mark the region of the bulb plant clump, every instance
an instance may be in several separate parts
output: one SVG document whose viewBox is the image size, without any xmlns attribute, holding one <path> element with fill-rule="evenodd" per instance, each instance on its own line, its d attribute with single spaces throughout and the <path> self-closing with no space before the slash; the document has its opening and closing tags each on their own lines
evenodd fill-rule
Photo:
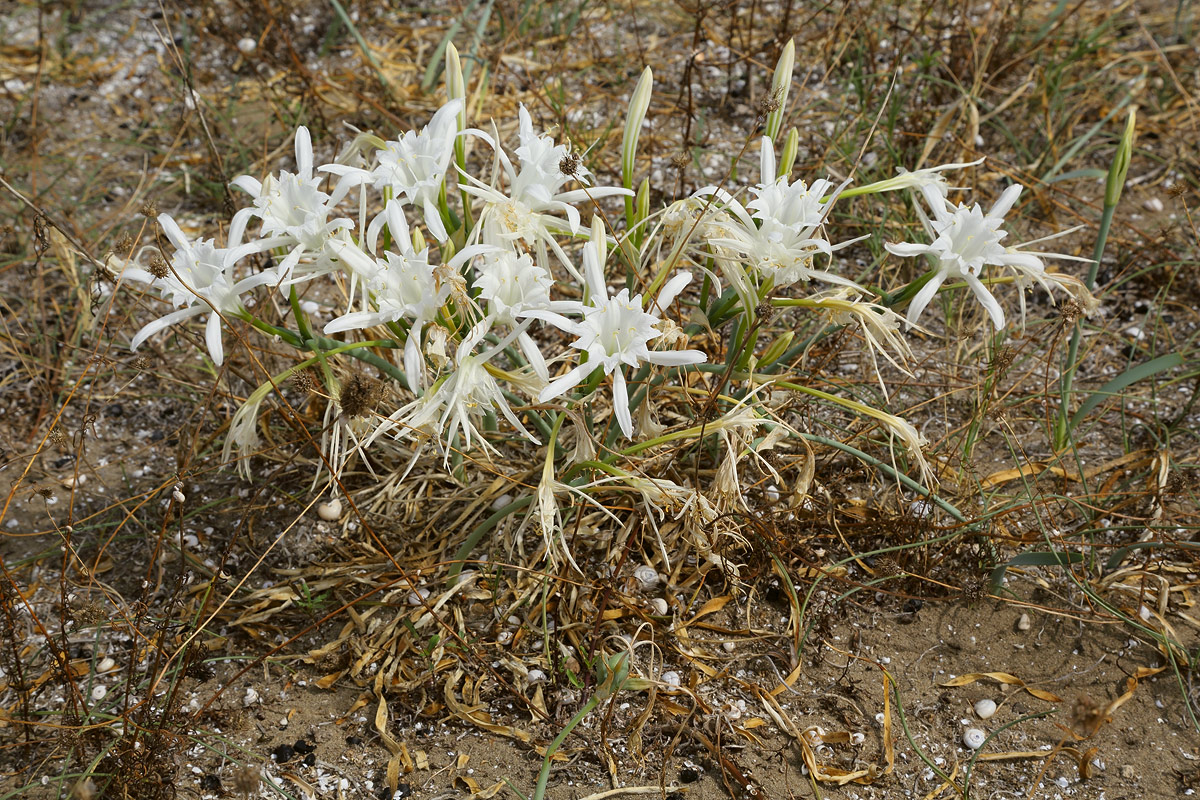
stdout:
<svg viewBox="0 0 1200 800">
<path fill-rule="evenodd" d="M 787 437 L 804 437 L 767 407 L 774 390 L 798 392 L 857 416 L 897 446 L 884 462 L 928 493 L 936 479 L 921 433 L 901 415 L 807 381 L 796 367 L 815 340 L 787 331 L 768 343 L 772 319 L 784 309 L 821 319 L 823 331 L 850 327 L 870 354 L 903 371 L 911 358 L 908 339 L 937 293 L 968 289 L 998 330 L 1007 323 L 996 289 L 1010 283 L 1021 293 L 1031 283 L 1090 299 L 1082 281 L 1046 269 L 1044 258 L 1071 258 L 1008 245 L 1004 217 L 1019 199 L 1020 185 L 1005 188 L 989 210 L 952 201 L 946 175 L 974 164 L 947 164 L 864 185 L 823 175 L 796 177 L 797 132 L 779 137 L 792 62 L 781 59 L 774 105 L 757 142 L 758 182 L 739 193 L 713 184 L 651 213 L 648 182 L 635 191 L 636 143 L 652 96 L 648 68 L 631 97 L 621 155 L 621 186 L 603 185 L 572 147 L 539 130 L 525 106 L 519 108 L 515 142 L 503 141 L 496 126 L 471 128 L 460 64 L 452 46 L 447 50 L 447 101 L 425 127 L 390 140 L 362 133 L 331 163 L 317 165 L 308 129 L 294 132 L 295 171 L 232 181 L 250 203 L 233 215 L 223 246 L 211 238 L 190 239 L 168 214 L 157 217 L 172 251 L 124 264 L 124 280 L 158 293 L 174 310 L 144 326 L 131 340 L 133 350 L 171 326 L 205 315 L 204 343 L 214 366 L 229 354 L 227 332 L 239 321 L 297 350 L 297 363 L 253 390 L 231 423 L 224 454 L 244 469 L 260 445 L 261 405 L 291 379 L 320 380 L 329 399 L 322 433 L 323 467 L 313 487 L 337 495 L 345 465 L 389 441 L 407 442 L 417 454 L 431 449 L 462 479 L 464 454 L 490 459 L 521 448 L 545 464 L 536 494 L 511 503 L 541 521 L 548 559 L 574 562 L 562 539 L 559 499 L 573 495 L 604 510 L 590 495 L 616 484 L 643 501 L 653 520 L 683 519 L 703 557 L 736 575 L 711 538 L 732 505 L 746 502 L 738 486 L 739 461 L 752 454 L 765 472 L 775 469 L 761 454 Z M 906 190 L 928 238 L 920 242 L 882 242 L 888 253 L 901 258 L 926 257 L 909 282 L 886 292 L 869 288 L 848 272 L 845 249 L 875 234 L 838 240 L 830 215 L 859 196 Z M 716 454 L 713 484 L 643 472 L 634 457 L 661 445 L 692 442 Z M 313 298 L 333 293 L 342 307 L 322 325 L 312 323 Z M 357 360 L 388 386 L 368 390 L 349 365 Z M 267 321 L 258 309 L 290 308 L 282 324 Z"/>
</svg>

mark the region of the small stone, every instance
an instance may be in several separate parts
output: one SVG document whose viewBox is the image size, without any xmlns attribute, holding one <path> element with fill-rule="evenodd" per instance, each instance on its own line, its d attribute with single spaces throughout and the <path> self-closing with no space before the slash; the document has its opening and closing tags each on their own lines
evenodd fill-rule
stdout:
<svg viewBox="0 0 1200 800">
<path fill-rule="evenodd" d="M 1126 765 L 1120 766 L 1120 774 L 1122 778 L 1128 779 L 1132 779 L 1136 777 L 1136 769 L 1131 765 Z"/>
<path fill-rule="evenodd" d="M 1018 631 L 1029 631 L 1032 626 L 1031 619 L 1028 613 L 1022 613 L 1017 622 L 1016 627 Z"/>
<path fill-rule="evenodd" d="M 254 38 L 248 37 L 244 37 L 239 40 L 237 44 L 238 50 L 244 55 L 251 55 L 257 48 L 258 43 Z"/>
<path fill-rule="evenodd" d="M 978 750 L 983 744 L 986 739 L 986 734 L 982 729 L 976 728 L 969 728 L 964 732 L 962 741 L 965 746 L 972 750 Z"/>
<path fill-rule="evenodd" d="M 985 720 L 989 719 L 996 713 L 997 705 L 992 699 L 982 699 L 975 703 L 974 708 L 975 713 L 980 719 Z"/>
<path fill-rule="evenodd" d="M 674 688 L 678 688 L 681 684 L 681 675 L 676 671 L 670 670 L 662 673 L 661 677 L 661 681 L 668 686 Z"/>
<path fill-rule="evenodd" d="M 342 516 L 342 504 L 339 498 L 333 498 L 327 502 L 319 504 L 317 509 L 318 515 L 322 520 L 329 521 L 336 521 Z"/>
<path fill-rule="evenodd" d="M 736 648 L 736 644 L 731 641 L 727 641 L 722 643 L 723 649 L 727 652 L 733 652 Z"/>
</svg>

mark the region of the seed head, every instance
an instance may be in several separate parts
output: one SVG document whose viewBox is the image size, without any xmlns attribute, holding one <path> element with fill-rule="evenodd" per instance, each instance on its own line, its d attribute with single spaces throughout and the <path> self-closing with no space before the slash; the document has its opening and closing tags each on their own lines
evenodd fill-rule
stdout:
<svg viewBox="0 0 1200 800">
<path fill-rule="evenodd" d="M 358 417 L 368 415 L 379 401 L 383 399 L 386 389 L 381 382 L 360 373 L 353 373 L 343 384 L 338 396 L 338 403 L 342 410 L 343 415 L 350 417 Z"/>
<path fill-rule="evenodd" d="M 306 369 L 296 372 L 292 377 L 292 386 L 299 392 L 306 394 L 313 392 L 316 387 L 316 382 L 311 371 Z"/>
<path fill-rule="evenodd" d="M 582 165 L 582 158 L 579 153 L 572 151 L 568 151 L 559 162 L 559 171 L 566 176 L 575 176 L 579 171 Z"/>
<path fill-rule="evenodd" d="M 156 203 L 152 200 L 147 200 L 141 205 L 140 213 L 144 216 L 151 219 L 156 219 L 158 216 L 158 211 Z"/>
<path fill-rule="evenodd" d="M 692 159 L 689 153 L 682 151 L 674 155 L 671 160 L 672 166 L 681 171 L 687 168 L 691 163 Z"/>
<path fill-rule="evenodd" d="M 152 257 L 148 266 L 148 270 L 153 277 L 157 279 L 165 278 L 169 273 L 169 267 L 165 259 L 160 255 L 157 254 Z"/>
</svg>

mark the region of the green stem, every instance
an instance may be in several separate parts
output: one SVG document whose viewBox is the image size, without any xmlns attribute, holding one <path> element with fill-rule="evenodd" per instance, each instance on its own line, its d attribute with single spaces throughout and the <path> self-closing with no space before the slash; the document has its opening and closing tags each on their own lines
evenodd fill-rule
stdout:
<svg viewBox="0 0 1200 800">
<path fill-rule="evenodd" d="M 1076 322 L 1068 348 L 1061 379 L 1060 408 L 1054 432 L 1054 449 L 1059 450 L 1065 447 L 1071 432 L 1069 417 L 1070 411 L 1070 398 L 1075 373 L 1078 366 L 1077 359 L 1082 327 L 1080 322 Z M 1092 260 L 1085 283 L 1086 288 L 1091 292 L 1094 288 L 1116 206 L 1107 204 L 1104 207 Z"/>
</svg>

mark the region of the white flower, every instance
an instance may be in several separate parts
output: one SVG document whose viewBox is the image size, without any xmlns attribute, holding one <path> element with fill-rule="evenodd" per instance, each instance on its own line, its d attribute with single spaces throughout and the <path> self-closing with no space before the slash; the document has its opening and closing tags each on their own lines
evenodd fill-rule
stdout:
<svg viewBox="0 0 1200 800">
<path fill-rule="evenodd" d="M 422 210 L 426 227 L 437 240 L 443 242 L 449 238 L 441 216 L 438 200 L 453 153 L 457 130 L 457 118 L 463 107 L 462 99 L 454 99 L 442 106 L 420 132 L 407 131 L 397 140 L 387 141 L 377 155 L 377 166 L 371 170 L 333 164 L 319 168 L 342 177 L 342 182 L 348 186 L 369 182 L 378 190 L 391 190 L 395 202 L 403 201 Z"/>
<path fill-rule="evenodd" d="M 494 324 L 516 326 L 533 311 L 569 312 L 578 305 L 569 301 L 552 301 L 549 294 L 554 282 L 547 271 L 534 263 L 528 254 L 518 254 L 508 249 L 499 249 L 480 259 L 475 285 L 479 290 L 479 298 L 487 302 L 487 314 Z M 537 375 L 544 381 L 548 380 L 549 374 L 543 354 L 527 331 L 523 330 L 516 338 L 520 348 Z"/>
<path fill-rule="evenodd" d="M 310 134 L 306 127 L 300 125 L 295 136 L 296 174 L 281 170 L 278 176 L 269 176 L 262 182 L 249 175 L 242 175 L 232 181 L 231 185 L 241 189 L 252 197 L 254 205 L 236 212 L 231 223 L 231 238 L 240 238 L 251 217 L 259 217 L 262 222 L 261 234 L 264 238 L 231 250 L 227 258 L 233 262 L 253 253 L 264 252 L 277 247 L 290 247 L 291 251 L 278 268 L 282 283 L 292 282 L 293 271 L 304 255 L 321 255 L 328 240 L 338 230 L 352 227 L 353 223 L 346 218 L 328 219 L 332 209 L 344 196 L 348 186 L 337 185 L 332 196 L 319 189 L 320 179 L 313 176 L 313 157 Z M 329 266 L 324 264 L 308 273 L 316 274 Z"/>
<path fill-rule="evenodd" d="M 350 312 L 328 323 L 323 330 L 327 334 L 370 327 L 405 320 L 411 325 L 405 345 L 405 369 L 412 391 L 419 391 L 423 384 L 424 370 L 420 344 L 421 332 L 425 325 L 432 321 L 449 296 L 450 286 L 435 279 L 437 268 L 429 262 L 429 249 L 415 250 L 406 224 L 398 206 L 392 205 L 385 211 L 393 237 L 393 246 L 400 252 L 386 251 L 382 260 L 369 256 L 352 242 L 340 238 L 329 241 L 329 250 L 364 283 L 375 310 Z M 456 271 L 469 259 L 490 250 L 486 246 L 474 245 L 459 251 L 445 266 Z"/>
<path fill-rule="evenodd" d="M 478 439 L 487 450 L 495 450 L 475 427 L 475 421 L 491 410 L 497 410 L 526 438 L 535 443 L 537 439 L 522 425 L 508 404 L 497 381 L 488 370 L 488 361 L 510 344 L 516 334 L 516 330 L 493 346 L 479 353 L 474 352 L 489 330 L 489 324 L 487 319 L 473 327 L 457 349 L 455 369 L 446 376 L 421 398 L 394 413 L 389 419 L 388 428 L 402 427 L 434 434 L 447 460 L 451 451 L 445 445 L 451 442 L 457 432 L 462 429 L 462 450 L 469 448 L 473 439 Z"/>
<path fill-rule="evenodd" d="M 664 284 L 652 312 L 644 310 L 642 294 L 631 297 L 627 288 L 610 297 L 602 272 L 605 256 L 605 241 L 600 220 L 593 222 L 593 236 L 584 249 L 584 265 L 589 295 L 587 303 L 576 303 L 573 311 L 583 316 L 577 323 L 554 312 L 528 312 L 529 316 L 541 318 L 578 338 L 571 346 L 586 354 L 587 359 L 548 385 L 538 397 L 543 403 L 572 389 L 597 368 L 612 376 L 614 410 L 619 425 L 626 437 L 632 437 L 633 427 L 623 366 L 638 367 L 642 362 L 672 367 L 705 362 L 706 354 L 695 350 L 673 351 L 651 351 L 648 343 L 661 336 L 659 310 L 668 307 L 691 279 L 690 273 L 679 273 Z"/>
<path fill-rule="evenodd" d="M 815 279 L 830 283 L 858 288 L 854 282 L 831 272 L 814 268 L 814 259 L 819 253 L 831 258 L 833 253 L 866 237 L 861 237 L 832 246 L 819 232 L 846 183 L 836 187 L 829 180 L 819 179 L 809 185 L 802 180 L 790 184 L 786 176 L 775 178 L 776 162 L 772 143 L 764 136 L 760 150 L 760 166 L 762 182 L 751 189 L 752 199 L 744 207 L 723 190 L 716 187 L 701 189 L 697 194 L 714 194 L 723 202 L 732 219 L 725 226 L 726 235 L 712 239 L 710 243 L 739 253 L 762 279 L 770 279 L 776 288 Z"/>
<path fill-rule="evenodd" d="M 249 289 L 277 280 L 275 273 L 269 270 L 235 281 L 233 265 L 227 262 L 228 250 L 215 247 L 212 239 L 190 241 L 169 215 L 160 213 L 158 221 L 168 239 L 176 248 L 170 262 L 170 270 L 165 276 L 157 278 L 141 268 L 125 269 L 124 277 L 157 288 L 163 298 L 179 309 L 143 327 L 131 340 L 131 350 L 135 350 L 152 335 L 172 325 L 198 315 L 209 313 L 205 335 L 207 347 L 214 363 L 220 367 L 224 355 L 220 324 L 222 314 L 241 316 L 246 313 L 240 298 Z M 236 248 L 237 240 L 231 240 L 231 244 Z"/>
<path fill-rule="evenodd" d="M 566 145 L 555 145 L 550 137 L 536 134 L 529 113 L 522 104 L 519 111 L 519 146 L 515 151 L 522 167 L 517 171 L 507 155 L 489 135 L 477 130 L 471 132 L 488 142 L 495 150 L 499 170 L 491 187 L 467 175 L 470 183 L 462 186 L 463 191 L 478 197 L 486 203 L 479 228 L 486 241 L 524 241 L 537 249 L 538 263 L 544 267 L 546 250 L 553 250 L 557 258 L 579 279 L 568 258 L 554 238 L 553 233 L 578 234 L 581 216 L 573 204 L 615 195 L 632 195 L 632 191 L 615 187 L 595 187 L 566 191 L 561 189 L 571 178 L 585 184 L 590 174 L 572 155 Z M 508 187 L 508 195 L 496 187 L 501 172 Z M 562 171 L 566 163 L 572 164 L 570 176 Z M 566 223 L 551 214 L 566 215 Z"/>
<path fill-rule="evenodd" d="M 917 293 L 911 302 L 907 316 L 909 323 L 914 323 L 946 280 L 952 279 L 965 281 L 998 329 L 1005 324 L 1005 315 L 999 303 L 980 279 L 985 266 L 997 266 L 1012 269 L 1022 281 L 1031 278 L 1047 288 L 1044 265 L 1040 256 L 1084 261 L 1088 259 L 1062 254 L 1025 252 L 1019 249 L 1025 245 L 1006 247 L 1001 242 L 1009 234 L 1001 228 L 1005 215 L 1013 206 L 1024 188 L 1014 184 L 1006 189 L 985 215 L 978 203 L 969 206 L 949 203 L 938 185 L 925 185 L 920 188 L 934 215 L 932 220 L 922 218 L 933 241 L 929 244 L 885 243 L 886 250 L 896 255 L 906 257 L 929 254 L 937 260 L 933 276 Z"/>
</svg>

